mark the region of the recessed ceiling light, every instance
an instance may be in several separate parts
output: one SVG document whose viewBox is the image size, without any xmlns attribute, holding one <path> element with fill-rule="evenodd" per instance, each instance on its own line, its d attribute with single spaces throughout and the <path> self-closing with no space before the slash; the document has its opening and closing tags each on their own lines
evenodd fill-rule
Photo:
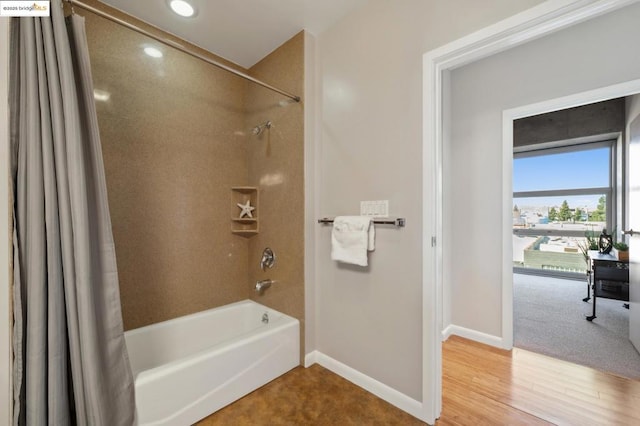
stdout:
<svg viewBox="0 0 640 426">
<path fill-rule="evenodd" d="M 110 93 L 106 91 L 98 89 L 94 89 L 94 98 L 96 101 L 107 102 L 110 98 Z"/>
<path fill-rule="evenodd" d="M 179 15 L 185 17 L 190 17 L 194 15 L 195 11 L 194 7 L 186 1 L 182 0 L 171 0 L 169 4 L 172 10 Z"/>
<path fill-rule="evenodd" d="M 154 47 L 148 46 L 144 48 L 144 53 L 148 55 L 149 56 L 156 58 L 160 58 L 163 57 L 163 53 L 158 49 Z"/>
</svg>

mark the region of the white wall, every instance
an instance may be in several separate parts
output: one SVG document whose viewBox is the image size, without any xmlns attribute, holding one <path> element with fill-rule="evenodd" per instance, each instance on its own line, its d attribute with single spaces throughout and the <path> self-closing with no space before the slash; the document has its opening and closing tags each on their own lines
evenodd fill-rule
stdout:
<svg viewBox="0 0 640 426">
<path fill-rule="evenodd" d="M 626 97 L 626 118 L 625 139 L 623 142 L 625 145 L 625 152 L 628 152 L 630 137 L 630 131 L 629 127 L 631 123 L 640 113 L 640 94 Z M 629 229 L 629 205 L 627 201 L 625 204 L 625 215 L 626 221 L 623 227 L 625 229 Z M 627 172 L 629 169 L 628 155 L 623 159 Z M 629 192 L 628 183 L 627 179 L 624 179 L 625 185 L 625 192 L 628 196 Z"/>
<path fill-rule="evenodd" d="M 537 4 L 540 0 L 495 0 L 479 2 L 475 0 L 426 1 L 420 0 L 372 0 L 318 36 L 319 76 L 322 90 L 321 101 L 319 164 L 319 214 L 329 216 L 358 213 L 360 200 L 390 199 L 390 215 L 407 217 L 407 227 L 402 229 L 380 226 L 376 230 L 376 251 L 370 255 L 370 266 L 366 269 L 341 265 L 330 260 L 330 228 L 317 227 L 318 250 L 316 268 L 316 350 L 418 401 L 422 400 L 422 226 L 421 198 L 422 160 L 422 57 L 423 53 Z"/>
<path fill-rule="evenodd" d="M 627 136 L 629 134 L 629 130 L 628 126 L 640 113 L 640 95 L 635 95 L 627 98 L 626 101 L 626 121 L 627 125 L 626 132 Z"/>
<path fill-rule="evenodd" d="M 12 314 L 10 308 L 10 231 L 9 174 L 9 144 L 8 101 L 9 27 L 9 19 L 0 17 L 0 425 L 10 425 L 11 401 L 11 371 L 10 364 L 12 349 L 10 330 Z"/>
<path fill-rule="evenodd" d="M 450 233 L 446 237 L 461 255 L 449 269 L 451 292 L 451 319 L 454 325 L 501 337 L 502 247 L 502 181 L 512 176 L 502 176 L 502 112 L 507 109 L 582 92 L 638 78 L 640 71 L 640 57 L 637 53 L 637 42 L 640 38 L 640 5 L 633 5 L 593 20 L 455 70 L 451 73 L 452 117 L 453 125 L 450 144 L 444 152 L 448 166 L 445 175 L 448 185 L 449 211 L 443 215 L 450 223 L 444 228 Z"/>
</svg>

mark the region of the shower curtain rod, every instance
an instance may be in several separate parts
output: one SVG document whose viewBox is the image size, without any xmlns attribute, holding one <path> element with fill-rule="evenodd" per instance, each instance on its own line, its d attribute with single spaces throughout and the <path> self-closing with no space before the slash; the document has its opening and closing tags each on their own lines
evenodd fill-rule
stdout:
<svg viewBox="0 0 640 426">
<path fill-rule="evenodd" d="M 224 70 L 285 96 L 296 102 L 300 102 L 300 97 L 289 93 L 273 86 L 249 75 L 219 62 L 206 56 L 191 50 L 168 38 L 156 35 L 131 23 L 125 21 L 110 14 L 78 0 L 65 0 L 73 6 L 77 6 L 95 14 L 132 30 L 185 53 Z M 166 32 L 154 26 L 155 29 L 162 33 L 166 34 Z"/>
</svg>

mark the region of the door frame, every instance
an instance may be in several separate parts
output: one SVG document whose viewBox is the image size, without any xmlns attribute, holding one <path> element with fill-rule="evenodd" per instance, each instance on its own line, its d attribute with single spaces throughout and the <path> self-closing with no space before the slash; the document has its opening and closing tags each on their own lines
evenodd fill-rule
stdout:
<svg viewBox="0 0 640 426">
<path fill-rule="evenodd" d="M 509 256 L 503 256 L 502 288 L 502 319 L 503 345 L 505 349 L 511 349 L 513 345 L 513 264 L 512 255 L 513 251 L 512 242 L 513 226 L 512 222 L 513 194 L 512 178 L 513 170 L 513 124 L 514 120 L 532 116 L 581 106 L 640 93 L 640 79 L 638 79 L 605 87 L 509 109 L 503 111 L 502 154 L 503 170 L 502 218 L 503 252 Z"/>
<path fill-rule="evenodd" d="M 640 352 L 640 331 L 637 326 L 640 319 L 638 292 L 637 284 L 640 282 L 640 269 L 638 260 L 640 253 L 638 240 L 631 236 L 628 237 L 629 251 L 629 305 L 630 309 L 629 314 L 629 339 L 633 347 Z M 628 166 L 625 178 L 625 189 L 627 214 L 627 220 L 625 224 L 625 228 L 631 230 L 634 226 L 639 225 L 637 219 L 633 220 L 631 215 L 632 209 L 637 211 L 638 207 L 638 190 L 636 186 L 638 177 L 637 170 L 631 174 L 631 168 Z M 640 113 L 634 117 L 627 114 L 626 130 L 629 132 L 625 135 L 624 143 L 627 149 L 625 159 L 627 165 L 629 166 L 633 160 L 638 160 L 637 146 L 640 142 L 636 139 L 640 137 L 636 132 L 640 132 Z M 633 113 L 638 112 L 634 108 Z"/>
<path fill-rule="evenodd" d="M 444 262 L 442 246 L 443 227 L 442 216 L 449 213 L 443 211 L 443 148 L 450 134 L 450 125 L 445 114 L 449 99 L 449 73 L 454 69 L 493 55 L 533 40 L 637 2 L 639 0 L 549 0 L 537 6 L 443 46 L 423 54 L 423 192 L 422 197 L 423 219 L 423 372 L 422 419 L 431 424 L 439 417 L 442 409 L 442 341 L 444 337 L 444 318 L 449 318 L 450 306 L 444 304 L 443 294 L 451 288 L 451 283 L 443 281 L 443 270 Z M 503 246 L 502 298 L 503 302 L 502 347 L 511 348 L 513 340 L 512 279 L 511 263 L 512 253 L 506 249 L 511 247 L 511 225 L 509 216 L 508 232 L 503 228 L 503 240 L 509 239 Z M 503 222 L 506 217 L 504 212 L 511 212 L 504 206 L 511 203 L 511 180 L 504 180 L 503 185 Z M 511 161 L 504 161 L 503 149 L 504 172 L 511 173 Z M 509 144 L 509 157 L 513 154 Z"/>
</svg>

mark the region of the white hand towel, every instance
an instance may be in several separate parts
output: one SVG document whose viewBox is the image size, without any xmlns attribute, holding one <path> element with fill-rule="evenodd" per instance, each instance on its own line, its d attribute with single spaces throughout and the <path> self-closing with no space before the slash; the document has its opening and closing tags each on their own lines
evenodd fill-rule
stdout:
<svg viewBox="0 0 640 426">
<path fill-rule="evenodd" d="M 339 216 L 334 219 L 332 234 L 332 245 L 331 258 L 338 261 L 367 267 L 368 263 L 367 251 L 374 251 L 375 229 L 373 223 L 372 218 L 363 216 Z"/>
</svg>

